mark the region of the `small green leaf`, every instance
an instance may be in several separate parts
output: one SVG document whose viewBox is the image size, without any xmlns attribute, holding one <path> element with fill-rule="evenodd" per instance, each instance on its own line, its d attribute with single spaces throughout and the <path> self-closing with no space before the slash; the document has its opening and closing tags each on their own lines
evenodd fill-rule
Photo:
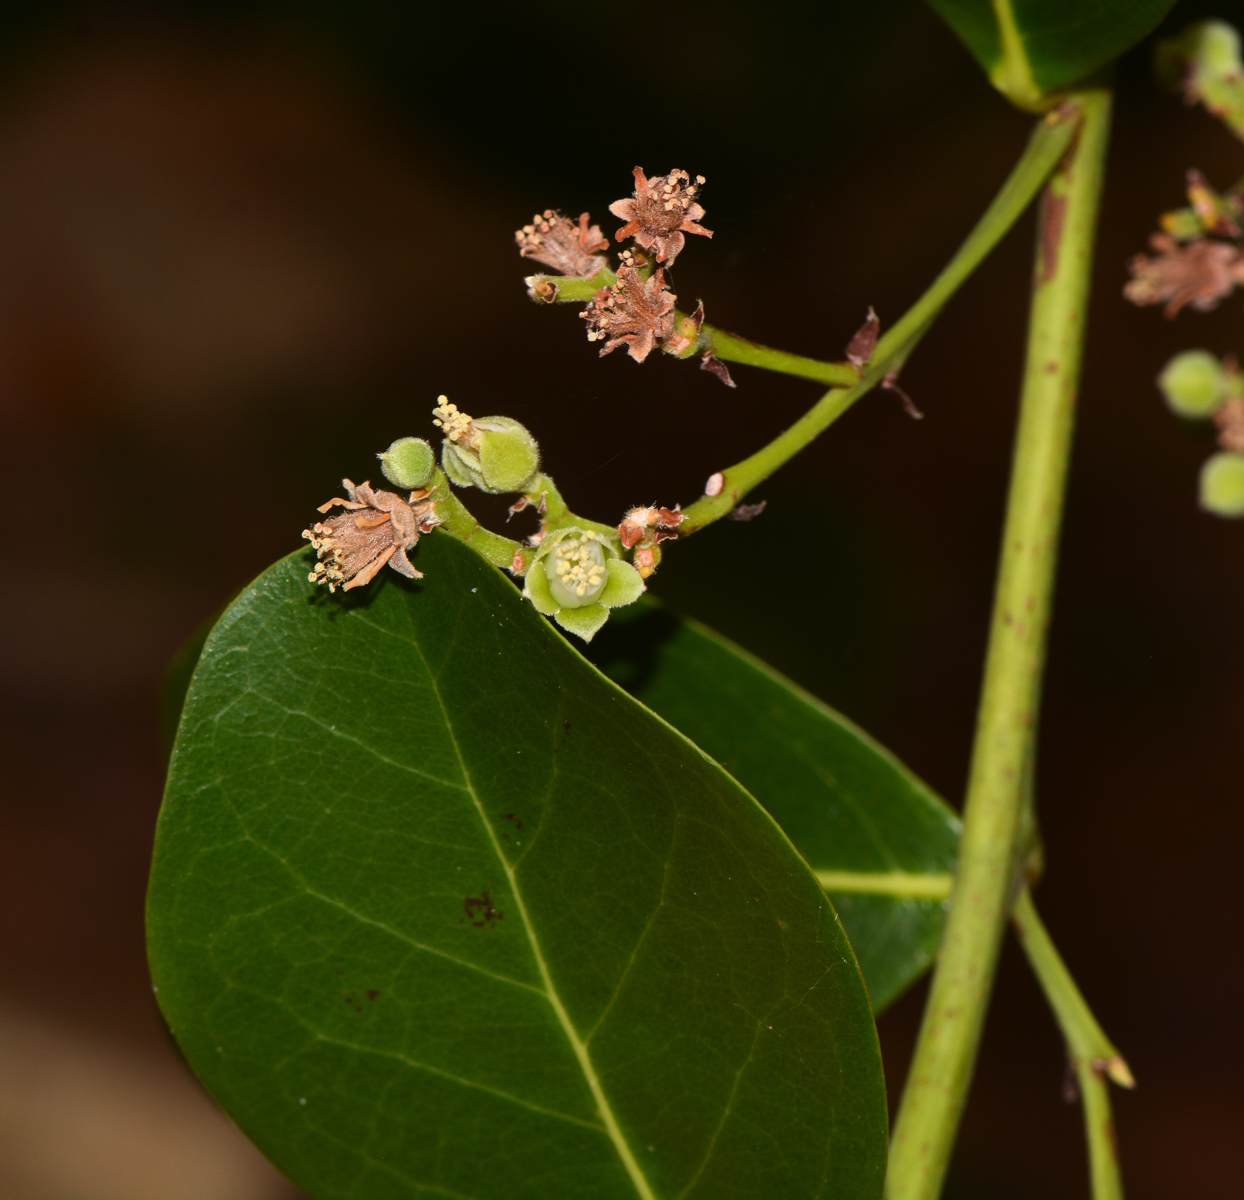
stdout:
<svg viewBox="0 0 1244 1200">
<path fill-rule="evenodd" d="M 586 653 L 607 673 L 713 756 L 764 804 L 822 878 L 832 895 L 860 961 L 875 1009 L 884 1007 L 929 966 L 937 948 L 958 843 L 959 821 L 951 810 L 883 748 L 839 714 L 707 628 L 645 602 L 619 614 Z"/>
<path fill-rule="evenodd" d="M 148 906 L 149 949 L 159 1003 L 190 1063 L 235 1120 L 281 1168 L 319 1200 L 454 1197 L 476 1200 L 753 1200 L 761 1196 L 876 1200 L 884 1177 L 886 1112 L 879 1054 L 864 984 L 832 906 L 774 821 L 714 762 L 587 664 L 498 571 L 443 534 L 419 545 L 420 585 L 391 576 L 363 592 L 332 596 L 307 586 L 304 555 L 279 562 L 239 598 L 211 633 L 187 695 L 157 835 Z"/>
<path fill-rule="evenodd" d="M 1173 6 L 1174 0 L 928 0 L 932 7 L 945 19 L 985 69 L 992 83 L 1018 107 L 1038 111 L 1049 106 L 1051 95 L 1079 81 L 1109 63 L 1150 32 Z"/>
</svg>

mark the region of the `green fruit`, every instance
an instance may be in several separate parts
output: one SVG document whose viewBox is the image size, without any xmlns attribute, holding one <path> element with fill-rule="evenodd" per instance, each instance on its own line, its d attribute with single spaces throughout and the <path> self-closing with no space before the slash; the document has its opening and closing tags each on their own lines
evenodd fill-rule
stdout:
<svg viewBox="0 0 1244 1200">
<path fill-rule="evenodd" d="M 1229 382 L 1227 374 L 1219 360 L 1208 351 L 1192 350 L 1178 354 L 1170 360 L 1158 378 L 1157 383 L 1172 411 L 1180 416 L 1188 418 L 1206 418 L 1212 416 L 1226 396 Z"/>
<path fill-rule="evenodd" d="M 391 483 L 403 489 L 422 489 L 431 482 L 435 466 L 435 453 L 427 440 L 411 437 L 395 440 L 386 451 L 377 455 L 381 462 L 381 468 L 385 476 Z"/>
<path fill-rule="evenodd" d="M 1244 517 L 1244 454 L 1222 452 L 1214 455 L 1205 462 L 1200 475 L 1200 503 L 1203 508 L 1218 515 L 1226 517 Z"/>
</svg>

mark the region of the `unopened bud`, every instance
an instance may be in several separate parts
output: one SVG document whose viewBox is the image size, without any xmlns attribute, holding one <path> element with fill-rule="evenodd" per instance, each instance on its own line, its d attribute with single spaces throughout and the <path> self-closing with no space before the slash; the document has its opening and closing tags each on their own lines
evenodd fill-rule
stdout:
<svg viewBox="0 0 1244 1200">
<path fill-rule="evenodd" d="M 538 444 L 530 432 L 517 421 L 504 417 L 489 417 L 475 423 L 482 434 L 478 451 L 480 468 L 489 490 L 501 493 L 522 492 L 540 468 L 540 453 Z"/>
<path fill-rule="evenodd" d="M 1211 417 L 1227 396 L 1229 382 L 1228 375 L 1222 364 L 1214 355 L 1204 350 L 1191 350 L 1176 355 L 1167 364 L 1158 378 L 1157 383 L 1172 411 L 1180 416 L 1194 419 Z"/>
<path fill-rule="evenodd" d="M 1206 510 L 1224 517 L 1244 517 L 1244 454 L 1223 452 L 1214 455 L 1205 462 L 1200 475 L 1200 504 Z"/>
<path fill-rule="evenodd" d="M 442 464 L 448 477 L 458 486 L 472 486 L 494 494 L 522 492 L 532 483 L 540 465 L 539 444 L 523 425 L 509 417 L 493 416 L 470 421 L 470 436 L 445 439 L 442 450 Z"/>
<path fill-rule="evenodd" d="M 412 436 L 395 440 L 386 451 L 377 455 L 381 463 L 382 472 L 388 480 L 399 488 L 413 490 L 425 488 L 431 481 L 435 467 L 435 452 L 427 441 Z"/>
</svg>

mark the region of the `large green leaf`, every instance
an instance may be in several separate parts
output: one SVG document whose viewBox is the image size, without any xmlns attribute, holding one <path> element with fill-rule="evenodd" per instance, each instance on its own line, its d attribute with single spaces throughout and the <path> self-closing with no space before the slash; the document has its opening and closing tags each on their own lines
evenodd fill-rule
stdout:
<svg viewBox="0 0 1244 1200">
<path fill-rule="evenodd" d="M 277 1164 L 317 1198 L 468 1197 L 472 1199 L 878 1197 L 884 1169 L 886 1111 L 878 1048 L 864 984 L 834 910 L 783 833 L 743 789 L 688 741 L 595 671 L 475 553 L 440 534 L 420 544 L 421 586 L 390 577 L 361 595 L 311 594 L 304 555 L 278 563 L 239 598 L 211 633 L 188 692 L 157 835 L 148 909 L 150 955 L 160 1005 L 194 1069 L 239 1124 Z"/>
<path fill-rule="evenodd" d="M 1075 83 L 1109 63 L 1151 31 L 1174 5 L 1174 0 L 928 0 L 932 7 L 947 21 L 985 69 L 994 85 L 1021 108 L 1040 109 L 1048 96 Z"/>
<path fill-rule="evenodd" d="M 835 902 L 860 961 L 876 1010 L 887 1004 L 931 963 L 939 940 L 958 842 L 959 820 L 949 808 L 881 746 L 846 719 L 734 645 L 695 622 L 677 618 L 653 604 L 620 611 L 587 651 L 604 671 L 711 754 L 764 804 L 819 874 Z"/>
</svg>

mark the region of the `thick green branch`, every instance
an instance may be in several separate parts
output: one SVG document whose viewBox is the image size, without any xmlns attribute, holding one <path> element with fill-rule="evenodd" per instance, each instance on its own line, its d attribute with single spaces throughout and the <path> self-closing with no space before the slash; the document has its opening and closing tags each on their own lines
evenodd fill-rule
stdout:
<svg viewBox="0 0 1244 1200">
<path fill-rule="evenodd" d="M 762 449 L 722 472 L 724 484 L 717 496 L 706 495 L 685 510 L 688 518 L 679 531 L 683 537 L 727 515 L 749 491 L 810 443 L 893 370 L 900 368 L 947 302 L 1021 216 L 1067 150 L 1076 131 L 1079 110 L 1066 106 L 1044 118 L 1037 126 L 1024 153 L 995 198 L 950 263 L 910 310 L 882 336 L 862 379 L 851 386 L 832 388 L 799 420 Z"/>
<path fill-rule="evenodd" d="M 1025 375 L 998 582 L 954 888 L 922 1027 L 894 1129 L 886 1188 L 888 1200 L 934 1200 L 940 1193 L 976 1055 L 1006 918 L 1015 894 L 1023 785 L 1038 707 L 1082 347 L 1093 243 L 1110 114 L 1110 93 L 1096 90 L 1074 94 L 1063 108 L 1077 108 L 1082 117 L 1077 144 L 1055 174 L 1043 198 Z"/>
</svg>

